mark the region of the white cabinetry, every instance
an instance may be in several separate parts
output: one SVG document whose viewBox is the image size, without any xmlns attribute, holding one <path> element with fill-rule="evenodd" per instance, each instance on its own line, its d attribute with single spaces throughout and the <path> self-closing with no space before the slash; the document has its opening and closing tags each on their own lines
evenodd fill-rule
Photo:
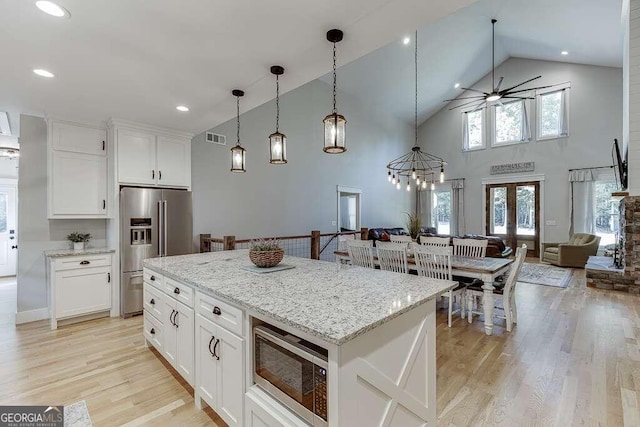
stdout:
<svg viewBox="0 0 640 427">
<path fill-rule="evenodd" d="M 127 122 L 113 121 L 112 124 L 117 150 L 116 176 L 118 184 L 187 188 L 191 187 L 191 135 Z"/>
<path fill-rule="evenodd" d="M 108 197 L 108 173 L 107 169 L 108 157 L 106 129 L 67 122 L 51 120 L 48 127 L 48 216 L 52 219 L 79 218 L 107 218 L 109 210 Z"/>
<path fill-rule="evenodd" d="M 60 321 L 70 321 L 81 316 L 92 315 L 96 317 L 100 315 L 108 315 L 112 307 L 112 253 L 61 257 L 50 257 L 48 266 L 49 288 L 49 295 L 51 311 L 51 328 L 56 329 Z"/>
</svg>

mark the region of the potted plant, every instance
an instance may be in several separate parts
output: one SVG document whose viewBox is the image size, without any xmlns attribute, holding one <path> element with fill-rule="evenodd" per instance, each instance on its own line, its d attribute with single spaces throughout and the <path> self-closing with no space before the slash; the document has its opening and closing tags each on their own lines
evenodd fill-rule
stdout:
<svg viewBox="0 0 640 427">
<path fill-rule="evenodd" d="M 279 242 L 275 239 L 266 240 L 264 239 L 258 239 L 250 242 L 249 258 L 257 267 L 266 268 L 275 266 L 282 261 L 284 254 L 284 249 L 280 247 Z"/>
<path fill-rule="evenodd" d="M 67 236 L 67 239 L 73 243 L 73 250 L 78 251 L 84 250 L 85 246 L 85 243 L 89 241 L 92 235 L 88 233 L 83 233 L 73 232 Z"/>
<path fill-rule="evenodd" d="M 410 235 L 415 240 L 418 236 L 422 227 L 422 218 L 416 213 L 410 214 L 405 212 L 408 218 L 407 219 L 406 225 Z"/>
</svg>

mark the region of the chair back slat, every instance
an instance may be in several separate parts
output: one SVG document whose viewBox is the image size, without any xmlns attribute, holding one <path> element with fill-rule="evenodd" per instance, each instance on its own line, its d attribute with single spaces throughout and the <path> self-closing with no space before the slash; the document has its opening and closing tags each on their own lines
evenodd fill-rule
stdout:
<svg viewBox="0 0 640 427">
<path fill-rule="evenodd" d="M 431 278 L 445 280 L 451 280 L 451 258 L 452 250 L 450 246 L 442 247 L 421 245 L 414 248 L 414 254 L 418 275 Z"/>
<path fill-rule="evenodd" d="M 381 242 L 377 242 L 377 248 L 378 258 L 380 265 L 380 269 L 390 271 L 401 273 L 408 273 L 407 254 L 407 248 L 405 243 Z"/>
<path fill-rule="evenodd" d="M 467 239 L 453 238 L 453 253 L 455 256 L 459 256 L 477 258 L 484 258 L 486 255 L 486 251 L 488 244 L 488 240 L 484 239 L 473 239 L 471 238 Z"/>
<path fill-rule="evenodd" d="M 504 285 L 503 294 L 505 299 L 508 299 L 513 291 L 523 264 L 526 257 L 527 249 L 528 249 L 525 243 L 521 247 L 516 249 L 516 257 L 514 262 L 510 270 Z"/>
<path fill-rule="evenodd" d="M 436 237 L 424 236 L 420 236 L 419 240 L 422 245 L 431 246 L 442 247 L 446 247 L 450 246 L 450 238 L 448 237 Z"/>
<path fill-rule="evenodd" d="M 396 235 L 393 234 L 389 235 L 390 242 L 397 243 L 403 243 L 407 244 L 412 242 L 413 241 L 411 237 L 412 236 L 404 235 Z"/>
<path fill-rule="evenodd" d="M 352 264 L 355 265 L 368 268 L 375 268 L 373 253 L 373 240 L 346 240 L 347 246 L 350 259 Z"/>
<path fill-rule="evenodd" d="M 347 251 L 347 241 L 350 240 L 355 240 L 355 235 L 353 234 L 350 234 L 346 235 L 339 235 L 338 238 L 338 251 Z"/>
</svg>

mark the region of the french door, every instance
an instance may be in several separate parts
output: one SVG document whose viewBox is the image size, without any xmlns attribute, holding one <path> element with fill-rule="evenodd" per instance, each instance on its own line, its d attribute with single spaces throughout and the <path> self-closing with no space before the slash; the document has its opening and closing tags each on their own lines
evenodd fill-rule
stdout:
<svg viewBox="0 0 640 427">
<path fill-rule="evenodd" d="M 528 256 L 539 257 L 540 227 L 540 182 L 519 182 L 517 183 L 491 184 L 486 185 L 486 234 L 500 237 L 515 251 L 516 247 L 526 244 L 528 248 Z"/>
</svg>

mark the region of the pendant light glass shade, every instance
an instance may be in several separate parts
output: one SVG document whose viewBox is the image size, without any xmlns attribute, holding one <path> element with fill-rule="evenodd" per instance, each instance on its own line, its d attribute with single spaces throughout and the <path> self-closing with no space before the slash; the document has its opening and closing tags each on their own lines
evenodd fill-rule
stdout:
<svg viewBox="0 0 640 427">
<path fill-rule="evenodd" d="M 337 92 L 336 57 L 336 43 L 340 42 L 343 38 L 343 32 L 337 29 L 333 29 L 327 32 L 327 40 L 333 44 L 333 109 L 332 113 L 326 116 L 323 121 L 324 125 L 324 144 L 323 151 L 330 154 L 339 154 L 346 151 L 346 121 L 345 117 L 337 112 L 336 96 Z"/>
<path fill-rule="evenodd" d="M 285 134 L 279 132 L 279 118 L 280 114 L 279 99 L 279 76 L 284 73 L 284 68 L 281 66 L 272 66 L 270 70 L 276 77 L 276 131 L 269 136 L 270 154 L 270 164 L 287 164 L 286 153 L 286 147 L 287 139 Z"/>
<path fill-rule="evenodd" d="M 237 144 L 231 150 L 231 172 L 242 173 L 246 172 L 246 151 L 240 144 L 240 134 L 239 103 L 240 97 L 244 96 L 244 91 L 235 89 L 231 92 L 237 99 Z"/>
</svg>

